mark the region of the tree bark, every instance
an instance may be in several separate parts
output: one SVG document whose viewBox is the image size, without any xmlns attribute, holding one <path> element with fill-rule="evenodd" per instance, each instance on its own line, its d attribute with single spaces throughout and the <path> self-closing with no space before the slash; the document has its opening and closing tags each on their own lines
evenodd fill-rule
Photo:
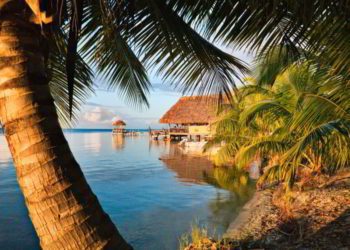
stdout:
<svg viewBox="0 0 350 250">
<path fill-rule="evenodd" d="M 16 171 L 18 182 L 23 193 L 30 217 L 40 240 L 40 244 L 43 249 L 132 249 L 122 237 L 108 215 L 103 210 L 98 200 L 90 188 L 78 164 L 72 154 L 60 126 L 52 97 L 49 89 L 45 61 L 45 51 L 46 43 L 39 26 L 30 22 L 23 9 L 25 4 L 6 13 L 0 12 L 0 116 L 6 138 L 12 154 Z"/>
</svg>

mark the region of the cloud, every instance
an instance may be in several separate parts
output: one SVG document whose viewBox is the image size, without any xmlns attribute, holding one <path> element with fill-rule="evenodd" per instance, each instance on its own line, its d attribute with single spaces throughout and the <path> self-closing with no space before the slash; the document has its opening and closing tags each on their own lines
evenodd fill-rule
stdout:
<svg viewBox="0 0 350 250">
<path fill-rule="evenodd" d="M 88 122 L 95 123 L 110 123 L 115 116 L 115 113 L 111 110 L 106 108 L 100 107 L 95 107 L 83 113 L 83 119 Z"/>
<path fill-rule="evenodd" d="M 123 119 L 123 115 L 118 113 L 115 109 L 105 107 L 101 106 L 97 106 L 87 105 L 89 106 L 85 106 L 84 110 L 82 112 L 80 117 L 78 126 L 81 127 L 89 127 L 98 128 L 107 127 L 111 127 L 112 122 L 116 120 Z"/>
<path fill-rule="evenodd" d="M 82 128 L 111 128 L 113 121 L 120 120 L 124 120 L 126 123 L 128 128 L 142 128 L 155 127 L 159 127 L 158 121 L 158 117 L 136 117 L 129 114 L 123 112 L 123 109 L 115 108 L 111 108 L 103 105 L 95 106 L 90 104 L 85 106 L 81 113 L 77 127 Z"/>
<path fill-rule="evenodd" d="M 116 115 L 118 116 L 115 116 L 112 118 L 112 122 L 114 122 L 118 120 L 123 120 L 120 116 Z"/>
</svg>

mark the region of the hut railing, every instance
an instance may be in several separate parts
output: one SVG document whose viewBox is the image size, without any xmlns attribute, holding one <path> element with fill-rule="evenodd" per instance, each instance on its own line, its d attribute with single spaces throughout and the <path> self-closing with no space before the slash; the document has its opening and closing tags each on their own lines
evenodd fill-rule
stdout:
<svg viewBox="0 0 350 250">
<path fill-rule="evenodd" d="M 188 133 L 189 131 L 189 129 L 187 128 L 170 128 L 170 133 Z"/>
</svg>

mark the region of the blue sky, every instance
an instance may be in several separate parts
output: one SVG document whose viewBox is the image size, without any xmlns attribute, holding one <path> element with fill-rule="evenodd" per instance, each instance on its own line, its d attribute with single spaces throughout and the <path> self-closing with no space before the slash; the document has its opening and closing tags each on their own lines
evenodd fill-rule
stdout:
<svg viewBox="0 0 350 250">
<path fill-rule="evenodd" d="M 148 96 L 150 108 L 141 110 L 131 106 L 124 102 L 124 100 L 118 97 L 118 92 L 108 92 L 104 90 L 97 90 L 95 95 L 89 99 L 82 109 L 79 118 L 76 128 L 112 128 L 111 124 L 113 120 L 120 119 L 124 120 L 127 124 L 127 128 L 157 128 L 166 127 L 163 125 L 158 123 L 159 118 L 183 95 L 173 89 L 152 73 L 150 73 L 150 78 L 153 88 Z M 227 52 L 241 59 L 248 63 L 252 61 L 252 56 L 239 51 L 233 52 L 228 49 L 222 49 Z M 96 80 L 95 84 L 100 85 L 98 80 Z"/>
<path fill-rule="evenodd" d="M 158 122 L 159 118 L 181 97 L 181 94 L 172 90 L 164 85 L 159 86 L 159 83 L 156 83 L 148 96 L 150 107 L 141 109 L 127 105 L 122 99 L 118 98 L 118 92 L 109 92 L 102 90 L 98 90 L 95 96 L 89 99 L 87 103 L 83 108 L 78 123 L 76 127 L 81 128 L 111 128 L 111 124 L 113 120 L 120 119 L 124 120 L 127 124 L 127 128 L 146 128 L 150 127 L 155 128 L 163 127 Z"/>
</svg>

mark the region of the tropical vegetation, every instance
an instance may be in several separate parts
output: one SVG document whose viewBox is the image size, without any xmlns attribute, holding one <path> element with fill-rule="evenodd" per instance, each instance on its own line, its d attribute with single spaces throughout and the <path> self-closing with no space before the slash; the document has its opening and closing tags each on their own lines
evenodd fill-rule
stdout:
<svg viewBox="0 0 350 250">
<path fill-rule="evenodd" d="M 217 155 L 221 163 L 230 161 L 238 168 L 247 168 L 254 163 L 259 165 L 261 174 L 258 185 L 273 184 L 284 182 L 287 189 L 292 187 L 294 183 L 298 180 L 304 183 L 321 174 L 333 175 L 339 170 L 349 168 L 350 154 L 350 115 L 349 90 L 348 79 L 343 75 L 333 73 L 331 67 L 310 59 L 291 60 L 282 67 L 276 54 L 266 59 L 260 59 L 252 77 L 246 79 L 247 84 L 239 89 L 236 99 L 230 104 L 224 106 L 221 111 L 221 117 L 216 125 L 216 136 L 206 147 L 224 143 Z"/>
<path fill-rule="evenodd" d="M 202 1 L 164 0 L 103 0 L 99 1 L 85 0 L 63 0 L 51 1 L 29 0 L 0 0 L 0 113 L 1 123 L 15 163 L 18 180 L 32 221 L 43 249 L 97 249 L 127 249 L 131 248 L 120 235 L 109 217 L 104 211 L 87 183 L 79 165 L 74 158 L 64 137 L 58 117 L 66 123 L 70 122 L 82 102 L 95 90 L 92 81 L 95 72 L 106 79 L 108 89 L 118 89 L 120 98 L 124 97 L 129 103 L 147 105 L 147 93 L 151 87 L 146 70 L 155 69 L 165 80 L 173 82 L 181 91 L 189 93 L 214 93 L 232 98 L 232 91 L 236 86 L 235 81 L 248 71 L 244 63 L 214 46 L 213 41 L 269 55 L 271 46 L 285 45 L 288 52 L 278 58 L 282 63 L 288 58 L 303 54 L 298 48 L 311 53 L 320 61 L 325 61 L 330 65 L 332 73 L 341 74 L 347 80 L 349 65 L 349 7 L 348 1 L 310 1 L 272 0 L 266 1 L 246 0 L 226 1 L 208 0 Z M 298 149 L 311 146 L 311 127 L 315 128 L 329 121 L 328 125 L 321 128 L 324 140 L 332 133 L 338 134 L 331 142 L 336 146 L 343 146 L 348 142 L 341 136 L 347 128 L 346 123 L 345 90 L 336 96 L 334 88 L 343 88 L 338 81 L 331 81 L 313 94 L 323 96 L 316 100 L 330 100 L 325 107 L 329 108 L 332 102 L 337 106 L 335 114 L 344 114 L 339 121 L 331 119 L 331 114 L 320 116 L 321 121 L 314 118 L 312 110 L 319 106 L 311 105 L 312 95 L 307 96 L 303 102 L 311 102 L 307 115 L 301 116 L 293 123 L 285 116 L 279 118 L 279 123 L 291 123 L 290 130 L 298 134 L 305 129 L 310 134 L 299 147 L 291 147 L 293 160 L 303 162 Z M 337 150 L 336 155 L 337 163 L 334 169 L 343 166 L 348 159 Z M 309 127 L 304 124 L 296 130 L 295 123 L 303 124 L 307 119 L 316 119 Z M 322 150 L 324 155 L 335 149 L 325 146 Z M 288 176 L 293 176 L 296 168 L 292 167 Z M 283 151 L 285 147 L 279 146 L 277 152 Z M 292 161 L 283 158 L 284 164 Z"/>
</svg>

